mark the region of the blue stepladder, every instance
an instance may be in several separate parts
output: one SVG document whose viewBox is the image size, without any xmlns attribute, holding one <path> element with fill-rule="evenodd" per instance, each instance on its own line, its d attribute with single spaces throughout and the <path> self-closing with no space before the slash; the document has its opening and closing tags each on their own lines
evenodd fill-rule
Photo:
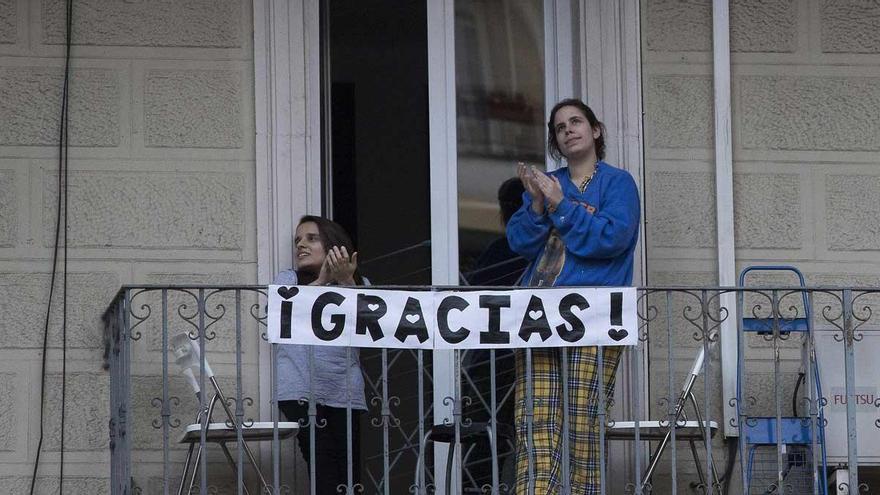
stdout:
<svg viewBox="0 0 880 495">
<path fill-rule="evenodd" d="M 816 358 L 810 298 L 806 290 L 761 291 L 764 298 L 770 292 L 770 311 L 744 316 L 745 289 L 738 292 L 739 327 L 740 331 L 738 360 L 736 405 L 740 428 L 740 446 L 743 482 L 748 494 L 827 494 L 827 478 L 822 390 Z M 744 352 L 747 348 L 746 341 L 750 334 L 762 335 L 772 346 L 776 399 L 774 416 L 751 416 L 744 410 L 750 398 L 744 393 Z M 792 400 L 792 415 L 782 414 L 780 374 L 780 341 L 800 335 L 802 347 L 802 364 Z M 794 266 L 751 266 L 744 269 L 739 276 L 739 287 L 746 287 L 747 274 L 758 272 L 786 272 L 797 277 L 800 288 L 806 288 L 804 275 Z M 796 296 L 800 291 L 803 314 L 792 307 L 785 315 L 780 309 L 779 297 Z M 806 416 L 798 415 L 798 389 L 803 382 L 808 388 L 806 396 L 809 409 Z"/>
</svg>

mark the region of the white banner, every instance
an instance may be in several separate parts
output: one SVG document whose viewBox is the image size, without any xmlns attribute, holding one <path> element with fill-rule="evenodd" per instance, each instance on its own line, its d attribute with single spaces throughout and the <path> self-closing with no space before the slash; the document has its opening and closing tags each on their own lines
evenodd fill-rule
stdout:
<svg viewBox="0 0 880 495">
<path fill-rule="evenodd" d="M 529 288 L 489 291 L 442 290 L 438 291 L 355 289 L 326 286 L 273 286 L 269 287 L 268 334 L 270 343 L 366 347 L 436 349 L 509 348 L 577 346 L 636 345 L 638 341 L 636 288 L 565 288 L 539 289 Z"/>
</svg>

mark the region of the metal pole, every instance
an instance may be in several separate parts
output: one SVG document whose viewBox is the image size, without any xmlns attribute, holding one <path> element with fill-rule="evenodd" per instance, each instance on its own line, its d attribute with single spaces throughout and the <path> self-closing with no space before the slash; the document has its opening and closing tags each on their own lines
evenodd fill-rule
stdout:
<svg viewBox="0 0 880 495">
<path fill-rule="evenodd" d="M 562 488 L 562 494 L 568 494 L 572 488 L 570 466 L 571 458 L 570 441 L 569 437 L 570 433 L 570 423 L 571 417 L 569 409 L 570 405 L 569 384 L 568 349 L 563 347 L 559 351 L 559 356 L 562 385 L 562 401 L 563 423 L 561 450 L 562 464 L 561 468 Z"/>
<path fill-rule="evenodd" d="M 389 434 L 390 412 L 388 386 L 388 366 L 387 349 L 382 349 L 381 353 L 382 369 L 382 408 L 381 412 L 382 418 L 383 459 L 383 494 L 390 495 L 390 466 L 389 461 L 390 449 Z"/>
<path fill-rule="evenodd" d="M 744 339 L 742 330 L 744 294 L 741 288 L 738 290 L 739 298 L 737 309 L 738 320 L 739 327 L 736 332 L 737 344 L 736 395 L 737 421 L 739 436 L 739 444 L 742 493 L 749 493 L 749 472 L 747 460 L 748 455 L 746 437 L 748 429 L 743 393 L 744 369 Z"/>
<path fill-rule="evenodd" d="M 604 371 L 604 348 L 600 346 L 597 349 L 598 396 L 599 400 L 597 420 L 599 431 L 599 452 L 600 494 L 603 495 L 607 494 L 606 487 L 606 460 L 605 435 L 606 401 Z"/>
<path fill-rule="evenodd" d="M 781 337 L 779 320 L 780 316 L 779 309 L 778 292 L 773 289 L 771 306 L 772 312 L 772 328 L 773 362 L 774 370 L 773 375 L 775 403 L 775 419 L 776 453 L 776 461 L 777 475 L 776 488 L 778 492 L 784 495 L 786 491 L 784 483 L 784 449 L 782 439 L 782 412 L 781 407 L 782 399 L 780 381 L 781 369 L 779 344 Z"/>
<path fill-rule="evenodd" d="M 809 292 L 807 304 L 805 308 L 805 316 L 807 320 L 807 328 L 808 332 L 806 346 L 806 358 L 807 368 L 805 372 L 804 386 L 808 387 L 810 426 L 810 431 L 813 474 L 813 495 L 819 495 L 820 487 L 819 461 L 821 454 L 818 440 L 819 422 L 818 410 L 819 406 L 818 401 L 823 399 L 817 396 L 817 383 L 814 376 L 814 372 L 818 371 L 816 367 L 815 340 L 814 331 L 812 322 L 813 292 Z"/>
<path fill-rule="evenodd" d="M 859 493 L 857 438 L 856 412 L 855 405 L 855 376 L 854 345 L 855 337 L 853 325 L 852 302 L 852 289 L 843 289 L 844 319 L 844 354 L 846 405 L 847 425 L 847 436 L 849 480 L 850 493 Z"/>
<path fill-rule="evenodd" d="M 198 321 L 198 332 L 200 367 L 200 390 L 205 391 L 206 364 L 205 325 L 205 316 L 204 289 L 199 289 L 197 299 Z M 202 455 L 198 458 L 200 473 L 200 494 L 207 494 L 207 456 Z M 206 447 L 207 428 L 210 421 L 210 412 L 202 416 L 200 438 L 199 455 Z M 200 412 L 206 410 L 204 402 L 206 394 L 200 393 Z"/>
<path fill-rule="evenodd" d="M 673 368 L 671 364 L 674 362 L 673 347 L 672 304 L 671 291 L 665 291 L 666 305 L 667 348 L 668 395 L 669 419 L 671 446 L 671 493 L 677 493 L 677 459 L 676 430 L 675 430 L 678 414 L 673 405 L 674 401 L 673 394 L 674 387 L 673 382 Z M 651 479 L 647 477 L 644 479 Z"/>
<path fill-rule="evenodd" d="M 238 448 L 237 453 L 238 461 L 237 465 L 236 480 L 238 495 L 242 495 L 242 489 L 244 488 L 243 469 L 243 449 L 246 445 L 243 440 L 241 425 L 243 425 L 244 417 L 243 403 L 241 359 L 242 354 L 241 341 L 241 290 L 235 289 L 235 330 L 236 352 L 235 356 L 236 364 L 236 406 L 235 415 L 236 439 Z M 259 468 L 255 464 L 255 468 L 259 472 Z"/>
<path fill-rule="evenodd" d="M 164 495 L 168 495 L 169 491 L 168 483 L 169 477 L 169 432 L 170 410 L 168 384 L 168 328 L 167 305 L 167 289 L 162 289 L 161 294 L 162 326 L 162 404 L 161 416 L 163 439 L 163 491 Z"/>
<path fill-rule="evenodd" d="M 532 377 L 532 359 L 531 348 L 525 349 L 525 382 L 526 392 L 525 417 L 527 434 L 526 444 L 517 446 L 518 449 L 524 449 L 527 457 L 528 490 L 528 494 L 534 495 L 535 491 L 535 468 L 532 453 L 534 450 L 534 434 L 533 430 L 534 410 L 534 393 Z"/>
<path fill-rule="evenodd" d="M 497 403 L 496 388 L 497 384 L 496 379 L 496 349 L 490 349 L 489 354 L 490 378 L 490 440 L 492 480 L 491 495 L 498 495 L 500 490 L 500 486 L 498 458 L 497 411 L 498 408 Z"/>
<path fill-rule="evenodd" d="M 704 399 L 705 417 L 709 417 L 711 413 L 709 408 L 711 401 L 708 374 L 708 363 L 705 357 L 708 352 L 711 341 L 709 318 L 708 292 L 704 289 L 701 293 L 701 303 L 703 327 L 703 337 L 702 341 L 703 353 L 701 361 L 703 376 L 704 374 Z M 711 442 L 711 432 L 708 423 L 704 424 L 698 421 L 698 426 L 702 427 L 704 438 L 704 444 L 706 451 L 706 468 L 707 472 L 714 470 Z M 710 486 L 707 493 L 714 493 L 715 486 Z M 699 419 L 700 414 L 699 408 L 695 407 L 695 413 Z"/>
</svg>

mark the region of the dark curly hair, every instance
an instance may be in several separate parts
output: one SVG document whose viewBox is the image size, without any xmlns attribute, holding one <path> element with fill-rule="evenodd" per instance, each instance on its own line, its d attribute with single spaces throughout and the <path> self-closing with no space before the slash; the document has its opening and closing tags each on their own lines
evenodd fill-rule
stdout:
<svg viewBox="0 0 880 495">
<path fill-rule="evenodd" d="M 556 134 L 554 126 L 554 121 L 557 111 L 563 107 L 570 106 L 577 108 L 582 112 L 593 129 L 599 129 L 600 133 L 599 137 L 595 139 L 595 146 L 597 159 L 602 160 L 605 156 L 605 140 L 606 130 L 604 124 L 598 120 L 592 109 L 582 101 L 574 98 L 569 98 L 558 102 L 553 108 L 550 113 L 547 125 L 548 129 L 548 147 L 550 156 L 557 160 L 561 160 L 563 156 L 556 138 Z"/>
</svg>

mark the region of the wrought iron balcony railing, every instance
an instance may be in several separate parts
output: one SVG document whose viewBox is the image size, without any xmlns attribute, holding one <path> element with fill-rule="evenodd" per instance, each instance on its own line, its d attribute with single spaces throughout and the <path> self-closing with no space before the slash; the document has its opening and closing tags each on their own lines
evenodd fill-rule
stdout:
<svg viewBox="0 0 880 495">
<path fill-rule="evenodd" d="M 880 490 L 871 480 L 872 467 L 880 462 L 879 327 L 874 307 L 880 304 L 880 288 L 722 287 L 639 287 L 639 345 L 625 348 L 617 371 L 617 397 L 595 396 L 599 433 L 590 445 L 599 451 L 598 482 L 600 493 L 856 493 Z M 276 407 L 275 349 L 266 341 L 266 286 L 123 286 L 105 314 L 108 367 L 111 375 L 111 493 L 319 493 L 314 458 L 304 464 L 295 445 L 296 428 L 314 433 L 324 427 L 310 398 L 307 419 L 291 425 Z M 359 416 L 359 429 L 346 428 L 345 482 L 336 487 L 338 493 L 513 493 L 516 475 L 517 426 L 527 446 L 533 433 L 530 414 L 514 425 L 515 362 L 529 363 L 532 351 L 479 350 L 455 351 L 451 377 L 433 377 L 433 352 L 412 350 L 362 349 L 361 356 L 368 410 Z M 736 392 L 723 393 L 722 328 L 733 328 L 738 355 L 735 365 Z M 567 466 L 573 445 L 563 433 L 558 493 L 571 493 L 577 475 Z M 435 398 L 435 379 L 455 383 L 453 394 Z M 559 426 L 564 434 L 580 417 L 563 411 Z M 453 412 L 444 426 L 434 406 L 442 403 Z M 456 445 L 452 465 L 435 445 Z M 736 295 L 737 311 L 722 304 L 728 294 Z M 535 384 L 527 373 L 522 388 L 528 397 Z M 528 479 L 515 493 L 529 493 L 533 479 Z M 597 354 L 599 364 L 612 352 L 608 347 Z M 568 368 L 561 367 L 562 382 L 568 382 Z"/>
</svg>

